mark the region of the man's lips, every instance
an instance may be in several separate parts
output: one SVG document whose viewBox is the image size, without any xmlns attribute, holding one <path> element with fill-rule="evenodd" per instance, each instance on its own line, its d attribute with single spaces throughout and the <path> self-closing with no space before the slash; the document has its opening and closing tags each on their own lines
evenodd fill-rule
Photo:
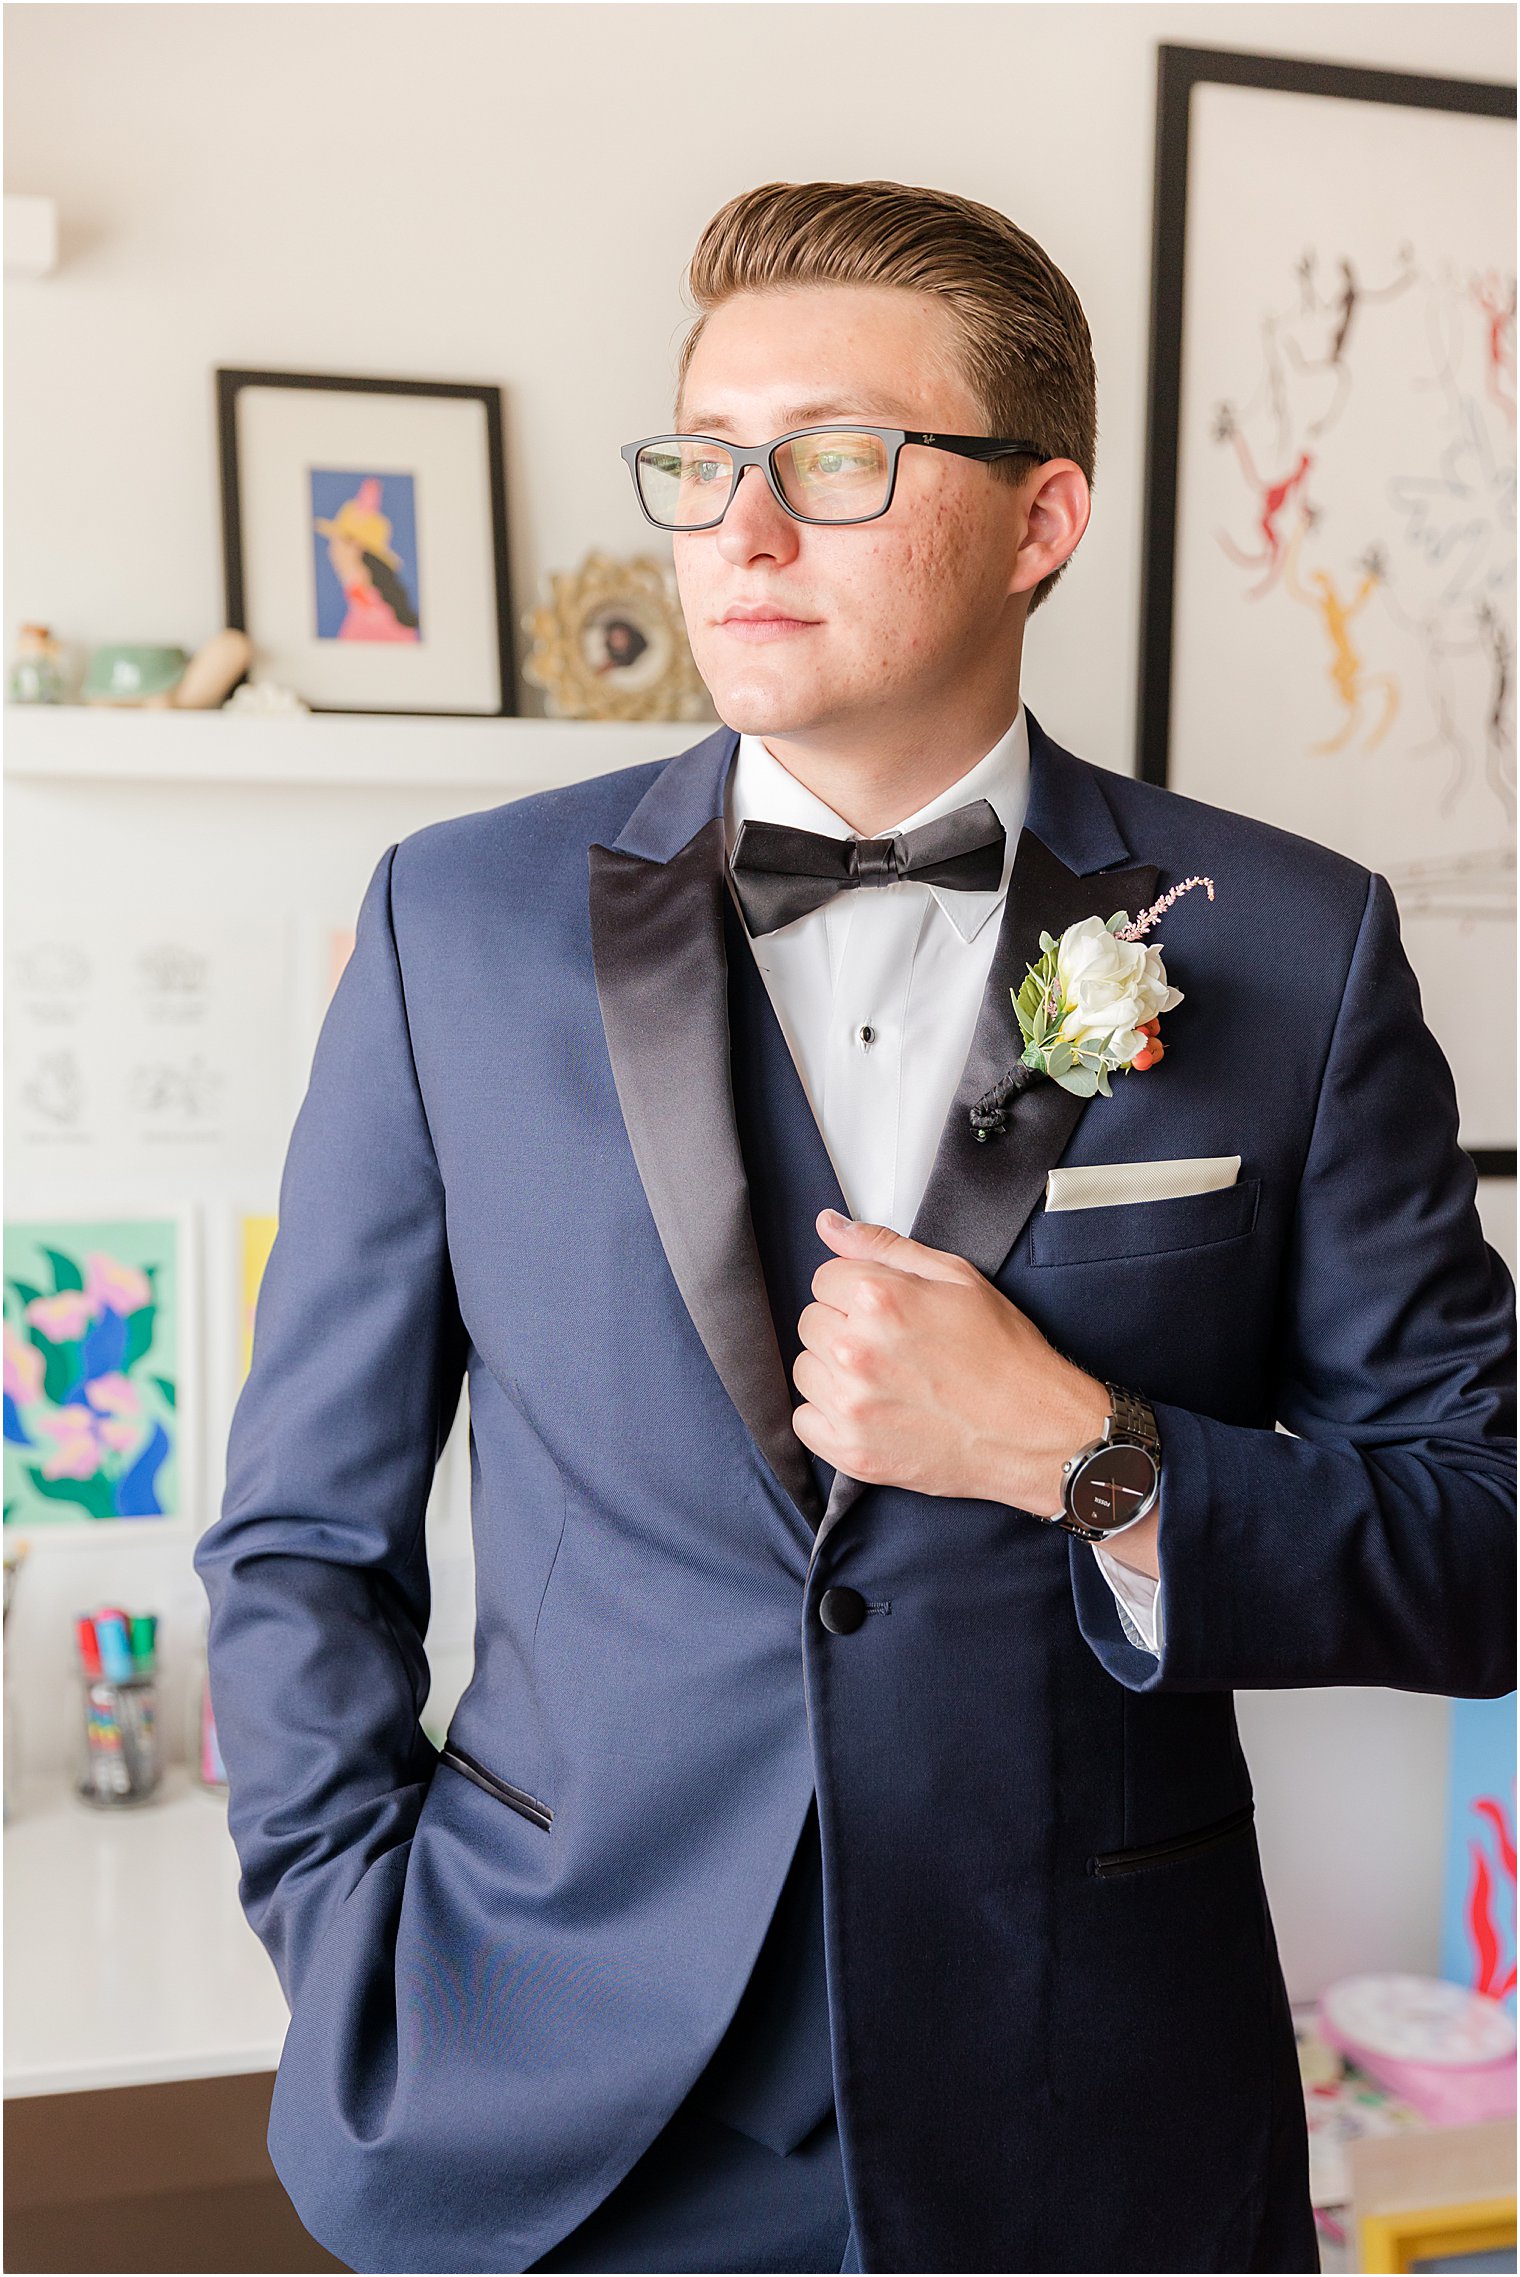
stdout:
<svg viewBox="0 0 1520 2277">
<path fill-rule="evenodd" d="M 768 613 L 760 616 L 732 616 L 720 621 L 719 629 L 744 640 L 757 641 L 785 637 L 814 627 L 815 621 L 777 614 Z"/>
</svg>

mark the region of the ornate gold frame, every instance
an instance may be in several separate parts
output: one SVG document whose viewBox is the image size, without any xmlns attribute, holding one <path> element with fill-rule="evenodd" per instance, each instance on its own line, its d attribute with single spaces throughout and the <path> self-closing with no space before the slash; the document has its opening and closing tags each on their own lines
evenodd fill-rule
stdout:
<svg viewBox="0 0 1520 2277">
<path fill-rule="evenodd" d="M 716 717 L 691 652 L 671 565 L 648 555 L 619 560 L 594 549 L 575 571 L 550 573 L 552 598 L 522 615 L 521 623 L 534 645 L 522 668 L 523 678 L 546 691 L 546 709 L 550 717 L 616 720 L 697 720 Z M 642 641 L 642 647 L 626 667 L 610 656 L 599 665 L 592 661 L 592 643 L 611 626 Z"/>
</svg>

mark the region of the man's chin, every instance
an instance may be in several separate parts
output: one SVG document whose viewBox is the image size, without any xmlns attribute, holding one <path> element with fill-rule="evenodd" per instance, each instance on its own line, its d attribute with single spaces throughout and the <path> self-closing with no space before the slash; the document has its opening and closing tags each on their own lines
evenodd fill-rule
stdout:
<svg viewBox="0 0 1520 2277">
<path fill-rule="evenodd" d="M 760 687 L 751 679 L 725 683 L 722 677 L 707 681 L 708 691 L 720 719 L 735 732 L 752 735 L 799 733 L 818 723 L 823 708 L 800 690 Z"/>
</svg>

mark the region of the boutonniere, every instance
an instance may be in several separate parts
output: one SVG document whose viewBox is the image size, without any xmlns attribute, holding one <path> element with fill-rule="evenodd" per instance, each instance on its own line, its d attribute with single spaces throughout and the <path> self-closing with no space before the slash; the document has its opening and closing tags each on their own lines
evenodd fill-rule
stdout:
<svg viewBox="0 0 1520 2277">
<path fill-rule="evenodd" d="M 1200 883 L 1214 900 L 1213 880 L 1194 875 L 1175 887 L 1133 921 L 1123 909 L 1104 921 L 1093 915 L 1067 927 L 1058 940 L 1041 932 L 1039 962 L 1028 967 L 1022 987 L 1010 992 L 1026 1047 L 1018 1064 L 971 1107 L 970 1119 L 979 1141 L 1004 1131 L 1007 1099 L 1044 1076 L 1084 1100 L 1099 1092 L 1111 1098 L 1110 1073 L 1146 1072 L 1164 1058 L 1159 1017 L 1183 1001 L 1183 993 L 1168 983 L 1158 944 L 1145 943 L 1142 936 L 1181 895 Z"/>
</svg>

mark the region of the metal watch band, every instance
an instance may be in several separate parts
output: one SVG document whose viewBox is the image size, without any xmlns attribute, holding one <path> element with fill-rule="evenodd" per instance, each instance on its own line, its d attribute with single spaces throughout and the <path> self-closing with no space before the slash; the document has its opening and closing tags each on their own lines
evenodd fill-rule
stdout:
<svg viewBox="0 0 1520 2277">
<path fill-rule="evenodd" d="M 1105 1430 L 1106 1441 L 1121 1436 L 1137 1439 L 1159 1456 L 1160 1442 L 1152 1409 L 1144 1399 L 1122 1386 L 1105 1382 L 1111 1404 L 1111 1419 Z"/>
</svg>

